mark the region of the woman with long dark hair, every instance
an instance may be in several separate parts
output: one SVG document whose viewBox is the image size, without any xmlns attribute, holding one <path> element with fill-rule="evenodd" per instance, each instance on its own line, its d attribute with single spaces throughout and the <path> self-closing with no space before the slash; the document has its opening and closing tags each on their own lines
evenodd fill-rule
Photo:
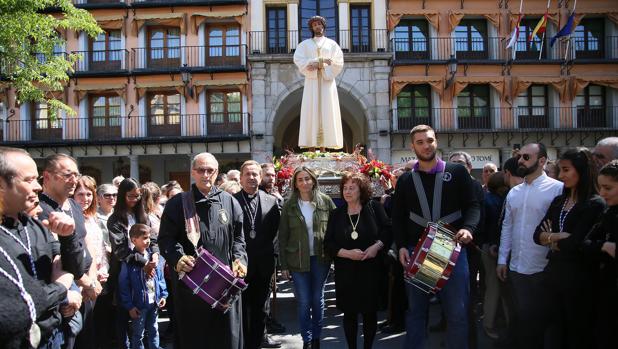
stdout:
<svg viewBox="0 0 618 349">
<path fill-rule="evenodd" d="M 146 261 L 142 255 L 133 251 L 133 246 L 129 238 L 128 233 L 132 225 L 139 223 L 149 225 L 150 227 L 150 222 L 143 206 L 140 185 L 135 179 L 129 178 L 125 178 L 120 184 L 118 188 L 118 199 L 113 214 L 108 218 L 107 226 L 109 231 L 113 257 L 111 262 L 110 273 L 108 283 L 113 290 L 117 291 L 117 281 L 120 268 L 121 262 L 136 263 L 144 266 L 144 270 L 147 275 L 153 275 L 156 270 L 155 268 L 158 262 L 159 250 L 156 239 L 151 239 L 152 257 Z M 118 306 L 117 331 L 119 345 L 123 348 L 128 346 L 127 326 L 128 324 L 128 313 Z"/>
<path fill-rule="evenodd" d="M 548 302 L 550 306 L 548 328 L 551 346 L 557 348 L 584 348 L 593 343 L 593 323 L 590 319 L 592 306 L 590 295 L 590 286 L 594 280 L 594 271 L 591 264 L 587 262 L 581 247 L 588 232 L 598 219 L 605 207 L 603 199 L 597 194 L 596 177 L 596 168 L 589 150 L 584 147 L 566 150 L 560 157 L 558 163 L 559 173 L 558 177 L 564 184 L 564 193 L 554 199 L 541 223 L 534 232 L 534 241 L 538 244 L 549 246 L 548 263 L 544 271 L 549 297 Z"/>
<path fill-rule="evenodd" d="M 596 309 L 597 313 L 595 326 L 597 330 L 595 334 L 597 338 L 597 348 L 604 349 L 616 348 L 618 341 L 618 320 L 616 316 L 618 312 L 618 261 L 616 257 L 616 245 L 618 238 L 618 160 L 612 160 L 600 169 L 598 180 L 600 196 L 606 201 L 607 208 L 598 221 L 591 230 L 585 241 L 584 249 L 590 259 L 598 268 L 598 282 L 593 285 L 596 291 L 593 299 L 596 303 Z"/>
</svg>

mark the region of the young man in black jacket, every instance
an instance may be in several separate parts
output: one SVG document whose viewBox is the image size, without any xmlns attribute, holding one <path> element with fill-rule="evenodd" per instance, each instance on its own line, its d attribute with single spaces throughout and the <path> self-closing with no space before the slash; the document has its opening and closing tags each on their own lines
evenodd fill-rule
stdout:
<svg viewBox="0 0 618 349">
<path fill-rule="evenodd" d="M 455 239 L 465 244 L 473 240 L 472 234 L 480 221 L 480 204 L 475 195 L 471 176 L 464 167 L 458 164 L 448 163 L 436 158 L 437 142 L 434 130 L 426 125 L 419 125 L 410 130 L 412 148 L 419 160 L 411 172 L 406 173 L 399 179 L 394 198 L 392 216 L 394 237 L 399 251 L 399 260 L 405 267 L 409 262 L 411 252 L 417 244 L 428 222 L 446 222 L 456 229 Z M 469 273 L 465 248 L 462 248 L 459 257 L 448 282 L 440 293 L 447 320 L 447 348 L 468 348 L 468 338 Z M 427 317 L 430 295 L 410 284 L 406 284 L 409 305 L 406 322 L 406 348 L 421 348 L 425 346 L 427 337 L 426 333 Z"/>
</svg>

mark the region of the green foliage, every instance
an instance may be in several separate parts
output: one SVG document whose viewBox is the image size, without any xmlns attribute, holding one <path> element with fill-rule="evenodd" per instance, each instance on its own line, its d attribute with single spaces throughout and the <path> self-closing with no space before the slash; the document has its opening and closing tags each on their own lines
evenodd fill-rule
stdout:
<svg viewBox="0 0 618 349">
<path fill-rule="evenodd" d="M 18 102 L 48 102 L 51 118 L 55 117 L 58 110 L 64 110 L 70 115 L 75 115 L 74 111 L 63 103 L 51 97 L 46 91 L 62 91 L 63 87 L 69 79 L 69 73 L 73 72 L 73 67 L 79 55 L 54 52 L 54 47 L 63 47 L 65 40 L 58 34 L 67 30 L 83 31 L 93 38 L 102 31 L 90 13 L 84 10 L 75 8 L 70 0 L 0 0 L 0 78 L 16 89 Z M 58 9 L 52 14 L 43 11 L 51 8 Z"/>
</svg>

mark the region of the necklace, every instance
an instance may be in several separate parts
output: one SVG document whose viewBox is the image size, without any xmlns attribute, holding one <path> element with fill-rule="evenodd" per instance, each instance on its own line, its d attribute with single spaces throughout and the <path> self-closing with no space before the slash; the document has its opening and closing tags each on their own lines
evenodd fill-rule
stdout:
<svg viewBox="0 0 618 349">
<path fill-rule="evenodd" d="M 31 246 L 31 242 L 27 228 L 24 225 L 24 232 L 26 236 L 27 242 L 27 247 L 23 242 L 23 241 L 3 226 L 0 225 L 0 228 L 10 236 L 25 250 L 29 257 L 30 264 L 31 270 L 35 279 L 38 279 L 35 263 L 32 254 Z"/>
<path fill-rule="evenodd" d="M 246 212 L 249 218 L 249 222 L 251 226 L 250 234 L 249 235 L 251 239 L 255 239 L 256 235 L 255 226 L 255 221 L 257 214 L 258 210 L 256 206 L 255 212 L 253 212 L 252 214 L 250 205 L 247 201 L 245 197 L 245 193 L 243 192 L 241 196 L 242 196 L 246 208 Z M 259 206 L 259 202 L 258 200 L 258 204 Z"/>
<path fill-rule="evenodd" d="M 559 226 L 560 232 L 564 232 L 564 223 L 569 213 L 574 206 L 574 204 L 568 207 L 568 210 L 566 205 L 570 202 L 570 198 L 567 198 L 564 203 L 561 211 L 559 217 Z"/>
<path fill-rule="evenodd" d="M 358 215 L 356 221 L 356 223 L 353 223 L 351 215 L 348 212 L 348 216 L 351 226 L 352 224 L 352 229 L 351 236 L 352 240 L 356 240 L 357 239 L 359 235 L 356 229 L 357 225 L 358 226 L 360 219 L 360 212 Z"/>
<path fill-rule="evenodd" d="M 16 276 L 16 278 L 0 267 L 0 273 L 15 285 L 18 289 L 21 297 L 27 304 L 31 321 L 31 325 L 29 331 L 29 342 L 33 348 L 37 348 L 40 343 L 41 337 L 41 332 L 39 327 L 36 323 L 36 309 L 32 297 L 26 290 L 24 286 L 22 277 L 17 267 L 6 251 L 0 246 L 0 253 L 4 256 L 11 266 Z"/>
</svg>

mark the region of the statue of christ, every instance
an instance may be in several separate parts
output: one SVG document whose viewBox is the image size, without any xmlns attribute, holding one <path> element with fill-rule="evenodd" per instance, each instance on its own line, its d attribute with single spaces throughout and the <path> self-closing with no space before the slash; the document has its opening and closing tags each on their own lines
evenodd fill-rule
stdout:
<svg viewBox="0 0 618 349">
<path fill-rule="evenodd" d="M 342 70 L 344 65 L 343 52 L 336 42 L 324 36 L 326 21 L 322 16 L 313 16 L 308 22 L 309 28 L 313 34 L 312 38 L 302 41 L 295 50 L 294 62 L 305 77 L 305 81 L 301 109 L 299 137 L 299 148 L 343 149 L 343 139 L 340 109 L 337 88 L 335 79 Z"/>
</svg>

